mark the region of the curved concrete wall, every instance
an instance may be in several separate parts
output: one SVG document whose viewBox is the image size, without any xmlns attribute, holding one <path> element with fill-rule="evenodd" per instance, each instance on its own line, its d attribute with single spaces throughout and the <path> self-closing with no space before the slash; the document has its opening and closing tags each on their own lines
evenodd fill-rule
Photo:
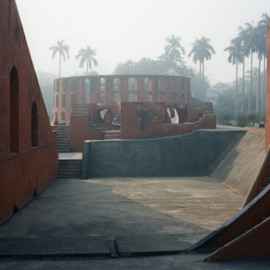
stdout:
<svg viewBox="0 0 270 270">
<path fill-rule="evenodd" d="M 222 130 L 210 131 L 202 130 L 188 134 L 163 138 L 119 141 L 85 141 L 84 146 L 82 172 L 82 178 L 85 179 L 93 177 L 151 177 L 190 176 L 205 176 L 210 174 L 218 164 L 239 141 L 246 131 L 242 130 Z"/>
</svg>

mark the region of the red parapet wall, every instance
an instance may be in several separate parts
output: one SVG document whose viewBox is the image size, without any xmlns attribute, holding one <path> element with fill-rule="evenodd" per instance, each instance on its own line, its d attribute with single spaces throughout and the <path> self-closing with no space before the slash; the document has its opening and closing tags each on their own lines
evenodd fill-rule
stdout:
<svg viewBox="0 0 270 270">
<path fill-rule="evenodd" d="M 51 128 L 42 96 L 33 66 L 32 62 L 17 9 L 15 1 L 0 0 L 1 9 L 0 14 L 0 33 L 1 39 L 0 54 L 0 151 L 0 223 L 2 223 L 10 217 L 15 209 L 19 209 L 32 199 L 34 193 L 38 193 L 49 184 L 52 180 L 56 178 L 57 172 L 58 156 L 56 148 L 56 138 Z"/>
<path fill-rule="evenodd" d="M 166 122 L 163 122 L 161 117 L 166 113 L 166 107 L 171 108 L 168 105 L 160 103 L 121 103 L 121 139 L 134 139 L 149 138 L 178 135 L 186 133 L 191 132 L 195 129 L 195 122 L 191 123 L 183 123 L 173 124 L 166 119 Z M 215 115 L 204 118 L 204 122 L 198 122 L 202 128 L 216 128 L 216 120 Z"/>
<path fill-rule="evenodd" d="M 191 132 L 196 129 L 216 129 L 216 115 L 204 113 L 212 113 L 212 103 L 181 104 L 177 106 L 163 102 L 123 102 L 120 104 L 77 104 L 73 107 L 70 126 L 70 142 L 72 151 L 82 151 L 84 140 L 102 140 L 106 138 L 106 132 L 113 129 L 120 129 L 120 134 L 119 138 L 124 139 L 136 139 L 151 138 L 178 135 Z M 113 120 L 118 114 L 119 118 L 119 127 L 112 125 Z M 101 116 L 100 111 L 106 111 L 103 116 L 103 120 Z M 176 123 L 171 122 L 177 117 Z M 188 118 L 194 121 L 187 121 Z"/>
<path fill-rule="evenodd" d="M 202 119 L 199 121 L 197 121 L 195 122 L 198 128 L 199 127 L 201 129 L 215 129 L 216 127 L 216 115 L 212 115 L 214 114 L 210 115 L 203 115 Z"/>
</svg>

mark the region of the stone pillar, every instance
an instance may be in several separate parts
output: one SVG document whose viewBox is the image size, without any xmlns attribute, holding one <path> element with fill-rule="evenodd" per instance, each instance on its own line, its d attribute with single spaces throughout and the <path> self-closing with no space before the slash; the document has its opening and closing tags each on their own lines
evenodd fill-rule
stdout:
<svg viewBox="0 0 270 270">
<path fill-rule="evenodd" d="M 135 78 L 137 81 L 137 90 L 142 91 L 144 91 L 144 77 L 142 76 L 138 76 Z"/>
</svg>

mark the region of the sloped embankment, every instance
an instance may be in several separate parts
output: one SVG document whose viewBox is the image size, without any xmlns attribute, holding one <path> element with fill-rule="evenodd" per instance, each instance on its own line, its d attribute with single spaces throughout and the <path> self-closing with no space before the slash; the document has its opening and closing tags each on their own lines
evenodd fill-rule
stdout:
<svg viewBox="0 0 270 270">
<path fill-rule="evenodd" d="M 248 129 L 247 133 L 243 137 L 240 141 L 230 152 L 214 171 L 210 177 L 222 181 L 226 185 L 236 190 L 245 196 L 248 194 L 250 188 L 254 181 L 263 162 L 265 154 L 265 134 L 264 130 L 258 129 Z"/>
</svg>

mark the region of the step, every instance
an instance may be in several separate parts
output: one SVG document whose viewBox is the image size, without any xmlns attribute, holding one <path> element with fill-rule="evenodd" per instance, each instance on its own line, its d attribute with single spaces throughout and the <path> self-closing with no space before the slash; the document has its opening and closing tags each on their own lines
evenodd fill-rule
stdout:
<svg viewBox="0 0 270 270">
<path fill-rule="evenodd" d="M 65 141 L 67 142 L 63 141 L 58 141 L 60 142 L 56 142 L 57 146 L 67 146 L 68 145 L 69 146 L 70 145 L 70 141 Z"/>
<path fill-rule="evenodd" d="M 58 178 L 80 178 L 81 172 L 81 168 L 82 160 L 74 159 L 68 159 L 66 160 L 59 160 L 58 174 Z"/>
<path fill-rule="evenodd" d="M 58 152 L 61 153 L 69 153 L 70 152 L 70 148 L 58 149 L 57 147 Z"/>
<path fill-rule="evenodd" d="M 109 130 L 105 131 L 104 135 L 104 139 L 107 140 L 120 139 L 120 131 L 118 130 Z"/>
</svg>

